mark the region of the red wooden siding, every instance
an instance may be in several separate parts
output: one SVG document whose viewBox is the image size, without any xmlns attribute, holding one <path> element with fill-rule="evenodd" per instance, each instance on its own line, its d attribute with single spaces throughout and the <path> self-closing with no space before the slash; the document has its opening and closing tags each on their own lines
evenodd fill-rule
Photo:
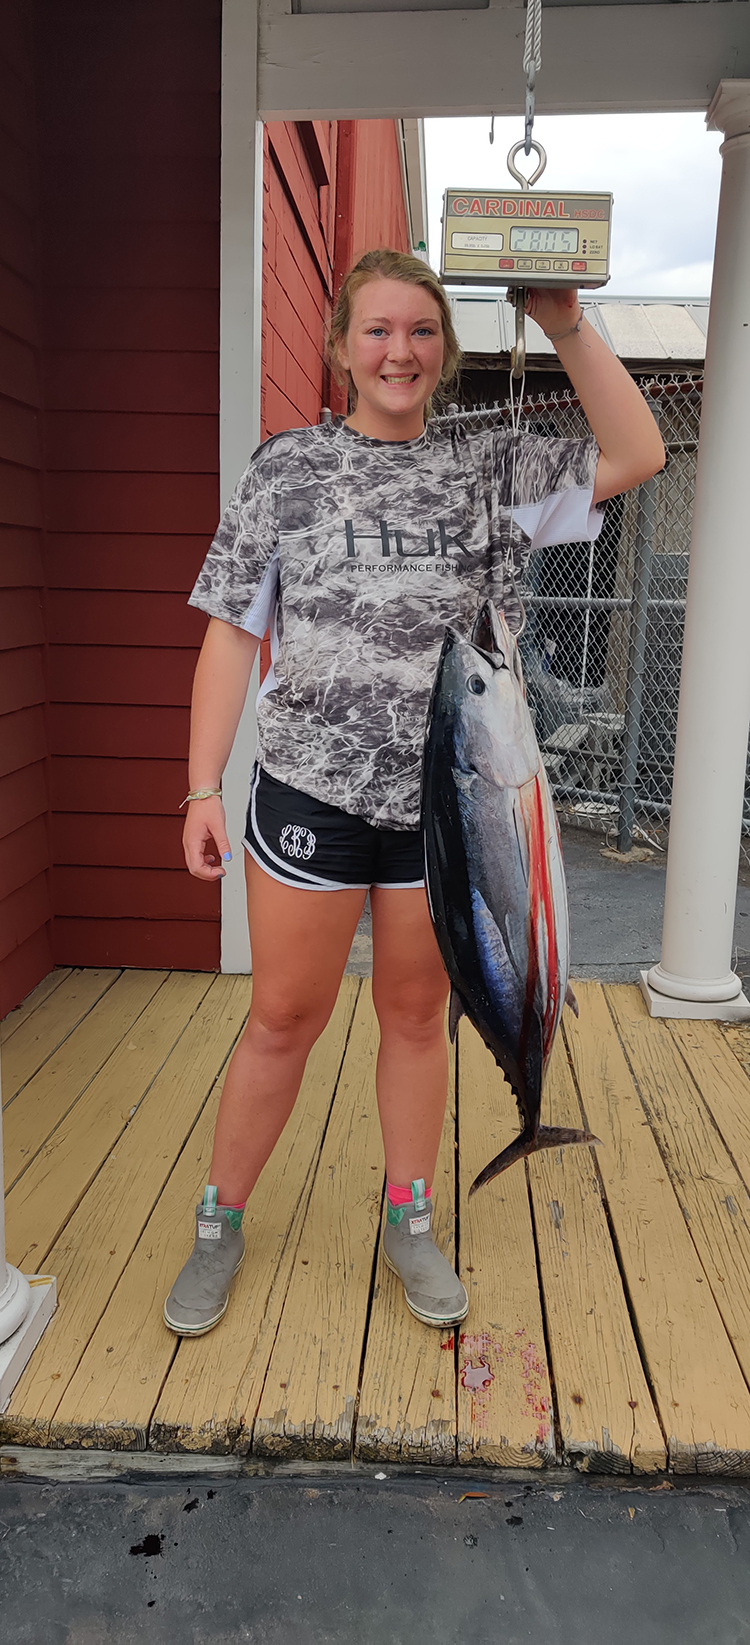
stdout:
<svg viewBox="0 0 750 1645">
<path fill-rule="evenodd" d="M 35 259 L 36 177 L 31 0 L 5 0 L 0 31 L 0 1018 L 13 1008 L 51 967 L 48 814 L 43 656 L 44 636 L 41 539 L 42 501 L 41 480 L 39 334 Z"/>
<path fill-rule="evenodd" d="M 314 122 L 314 131 L 304 143 L 301 126 L 284 122 L 266 126 L 264 163 L 262 398 L 262 429 L 264 437 L 290 427 L 316 423 L 326 398 L 328 375 L 324 357 L 325 328 L 330 315 L 333 266 L 333 224 L 331 177 L 335 162 L 336 132 L 332 123 Z M 311 163 L 311 151 L 316 158 L 320 183 L 316 182 Z"/>
<path fill-rule="evenodd" d="M 335 212 L 334 289 L 337 294 L 347 270 L 369 249 L 388 247 L 398 250 L 410 250 L 410 238 L 402 187 L 396 122 L 388 120 L 338 122 L 337 179 Z M 347 393 L 333 378 L 330 387 L 330 407 L 336 413 L 346 414 Z"/>
<path fill-rule="evenodd" d="M 409 250 L 409 231 L 404 204 L 395 121 L 271 123 L 266 128 L 264 166 L 262 425 L 264 435 L 318 421 L 323 404 L 338 412 L 346 411 L 346 394 L 333 379 L 326 360 L 325 345 L 333 301 L 350 264 L 368 248 L 383 246 Z M 262 674 L 271 660 L 267 641 L 262 645 Z"/>
<path fill-rule="evenodd" d="M 179 805 L 185 791 L 190 691 L 206 620 L 185 604 L 217 522 L 218 494 L 221 0 L 3 0 L 0 55 L 0 1016 L 13 1007 L 53 964 L 217 967 L 220 955 L 220 889 L 192 880 L 183 867 Z M 347 264 L 370 244 L 408 245 L 394 122 L 307 122 L 270 124 L 265 133 L 262 434 L 317 421 L 323 405 L 338 407 L 324 353 L 333 296 Z"/>
<path fill-rule="evenodd" d="M 389 247 L 398 250 L 410 250 L 409 229 L 403 197 L 396 122 L 388 120 L 338 122 L 338 181 L 336 211 L 335 280 L 337 290 L 348 268 L 370 249 Z"/>
<path fill-rule="evenodd" d="M 189 878 L 182 859 L 179 803 L 185 791 L 189 701 L 193 671 L 206 620 L 185 605 L 218 515 L 218 377 L 220 136 L 220 0 L 156 0 L 146 8 L 120 0 L 41 0 L 39 36 L 40 136 L 45 184 L 42 265 L 44 296 L 47 622 L 55 960 L 67 964 L 171 965 L 212 969 L 220 962 L 219 890 Z"/>
</svg>

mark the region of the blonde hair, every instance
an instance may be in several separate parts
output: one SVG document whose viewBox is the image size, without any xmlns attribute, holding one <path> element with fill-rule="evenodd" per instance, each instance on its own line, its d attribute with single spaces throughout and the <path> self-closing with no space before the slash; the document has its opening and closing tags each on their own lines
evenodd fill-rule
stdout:
<svg viewBox="0 0 750 1645">
<path fill-rule="evenodd" d="M 443 389 L 456 374 L 461 352 L 455 330 L 449 301 L 437 276 L 430 266 L 411 254 L 388 249 L 375 249 L 364 254 L 343 280 L 333 312 L 328 337 L 328 354 L 333 374 L 341 385 L 348 386 L 350 398 L 356 403 L 356 387 L 349 371 L 342 366 L 338 353 L 340 345 L 345 342 L 351 322 L 356 293 L 372 279 L 393 279 L 424 288 L 434 299 L 440 312 L 444 345 L 443 364 L 438 386 Z M 428 402 L 426 413 L 431 409 Z"/>
</svg>

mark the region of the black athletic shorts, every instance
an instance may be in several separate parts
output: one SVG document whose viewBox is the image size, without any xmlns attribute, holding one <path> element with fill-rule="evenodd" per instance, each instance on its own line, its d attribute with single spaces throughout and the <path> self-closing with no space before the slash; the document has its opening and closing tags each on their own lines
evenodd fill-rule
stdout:
<svg viewBox="0 0 750 1645">
<path fill-rule="evenodd" d="M 314 798 L 275 779 L 255 765 L 243 843 L 255 861 L 277 881 L 303 889 L 314 890 L 368 889 L 372 887 L 411 889 L 424 885 L 423 831 L 377 829 L 367 821 Z"/>
</svg>

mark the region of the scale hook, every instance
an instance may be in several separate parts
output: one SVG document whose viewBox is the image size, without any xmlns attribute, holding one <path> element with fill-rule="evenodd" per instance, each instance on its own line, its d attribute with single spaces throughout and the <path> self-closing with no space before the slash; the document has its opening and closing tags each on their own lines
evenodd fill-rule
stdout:
<svg viewBox="0 0 750 1645">
<path fill-rule="evenodd" d="M 519 183 L 522 190 L 527 191 L 535 184 L 542 175 L 546 167 L 547 157 L 545 149 L 536 139 L 531 139 L 530 149 L 534 149 L 539 157 L 539 164 L 535 170 L 528 179 L 520 172 L 515 164 L 515 158 L 520 151 L 525 149 L 525 141 L 521 140 L 512 146 L 507 157 L 507 163 L 508 169 L 513 179 Z"/>
<path fill-rule="evenodd" d="M 526 288 L 520 286 L 514 289 L 512 300 L 515 311 L 515 345 L 511 354 L 512 375 L 514 379 L 521 379 L 525 371 L 526 352 L 525 323 Z"/>
</svg>

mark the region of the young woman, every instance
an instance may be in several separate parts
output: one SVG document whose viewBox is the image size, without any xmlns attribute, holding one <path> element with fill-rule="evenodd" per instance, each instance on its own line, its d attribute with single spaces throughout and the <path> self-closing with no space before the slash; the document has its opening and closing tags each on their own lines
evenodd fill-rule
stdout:
<svg viewBox="0 0 750 1645">
<path fill-rule="evenodd" d="M 211 618 L 194 678 L 185 851 L 189 872 L 207 881 L 219 878 L 230 853 L 220 789 L 260 639 L 270 626 L 273 665 L 258 698 L 258 759 L 252 778 L 244 844 L 254 983 L 250 1017 L 226 1075 L 216 1129 L 210 1183 L 196 1211 L 195 1246 L 164 1306 L 166 1324 L 181 1335 L 210 1331 L 226 1310 L 231 1281 L 245 1254 L 240 1221 L 246 1201 L 292 1110 L 309 1052 L 330 1016 L 366 893 L 370 891 L 373 934 L 373 996 L 380 1027 L 377 1092 L 385 1152 L 388 1205 L 383 1254 L 403 1282 L 408 1307 L 429 1326 L 452 1326 L 467 1315 L 467 1292 L 431 1238 L 431 1191 L 448 1087 L 444 1016 L 447 982 L 431 927 L 424 888 L 419 813 L 421 755 L 429 694 L 446 622 L 466 632 L 487 593 L 502 603 L 514 469 L 514 550 L 597 536 L 603 501 L 656 473 L 665 457 L 656 425 L 633 380 L 583 317 L 575 289 L 533 292 L 528 310 L 550 338 L 587 414 L 593 436 L 581 442 L 522 435 L 515 446 L 506 430 L 469 434 L 426 421 L 431 394 L 453 375 L 459 355 L 448 302 L 435 274 L 421 261 L 390 250 L 364 256 L 343 282 L 328 340 L 334 369 L 347 379 L 355 409 L 348 418 L 272 436 L 253 456 L 221 521 L 190 602 Z"/>
</svg>

